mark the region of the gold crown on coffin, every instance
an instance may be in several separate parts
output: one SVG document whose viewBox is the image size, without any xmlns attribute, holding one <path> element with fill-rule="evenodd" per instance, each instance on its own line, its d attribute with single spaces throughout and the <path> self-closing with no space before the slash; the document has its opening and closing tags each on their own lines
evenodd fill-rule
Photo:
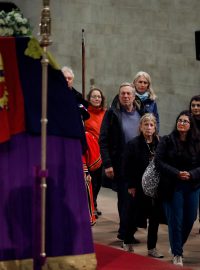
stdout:
<svg viewBox="0 0 200 270">
<path fill-rule="evenodd" d="M 0 88 L 3 87 L 3 93 L 1 97 L 0 95 L 0 110 L 4 109 L 8 110 L 8 92 L 5 84 L 4 69 L 2 57 L 1 52 L 0 54 Z"/>
</svg>

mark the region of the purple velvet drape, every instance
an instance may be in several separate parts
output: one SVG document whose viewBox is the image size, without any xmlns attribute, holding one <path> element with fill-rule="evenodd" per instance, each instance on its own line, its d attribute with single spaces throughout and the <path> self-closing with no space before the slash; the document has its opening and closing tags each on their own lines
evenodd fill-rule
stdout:
<svg viewBox="0 0 200 270">
<path fill-rule="evenodd" d="M 37 233 L 40 217 L 40 186 L 34 174 L 34 167 L 40 165 L 41 153 L 40 136 L 32 136 L 25 133 L 13 136 L 11 140 L 0 145 L 0 226 L 1 230 L 0 237 L 0 260 L 7 260 L 33 258 L 35 251 L 38 253 L 39 241 Z M 89 217 L 88 207 L 84 180 L 83 178 L 80 141 L 77 139 L 71 139 L 62 137 L 48 136 L 47 141 L 47 167 L 48 171 L 47 186 L 46 215 L 46 250 L 47 256 L 58 256 L 94 253 L 93 243 Z"/>
</svg>

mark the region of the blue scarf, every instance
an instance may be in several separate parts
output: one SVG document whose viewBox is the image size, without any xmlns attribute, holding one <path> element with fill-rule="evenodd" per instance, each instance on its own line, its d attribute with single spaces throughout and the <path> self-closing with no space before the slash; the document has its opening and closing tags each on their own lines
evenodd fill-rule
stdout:
<svg viewBox="0 0 200 270">
<path fill-rule="evenodd" d="M 136 94 L 140 99 L 142 101 L 147 100 L 145 99 L 149 98 L 149 94 L 147 90 L 145 93 L 141 94 L 140 95 L 137 91 Z"/>
</svg>

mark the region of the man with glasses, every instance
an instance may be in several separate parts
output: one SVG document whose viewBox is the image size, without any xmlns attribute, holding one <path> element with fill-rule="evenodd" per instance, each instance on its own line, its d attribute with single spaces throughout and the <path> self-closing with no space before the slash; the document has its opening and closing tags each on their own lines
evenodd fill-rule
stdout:
<svg viewBox="0 0 200 270">
<path fill-rule="evenodd" d="M 122 169 L 123 155 L 124 149 L 127 142 L 134 137 L 138 135 L 138 131 L 139 123 L 143 110 L 142 103 L 137 103 L 135 95 L 135 90 L 132 84 L 126 82 L 121 84 L 119 88 L 119 92 L 114 99 L 110 108 L 105 114 L 101 127 L 99 142 L 100 144 L 100 150 L 106 177 L 112 181 L 112 188 L 117 191 L 118 201 L 118 210 L 120 222 L 119 227 L 117 238 L 124 241 L 124 237 L 126 222 L 126 211 L 128 191 L 128 186 L 123 177 Z M 139 242 L 136 238 L 135 243 Z"/>
</svg>

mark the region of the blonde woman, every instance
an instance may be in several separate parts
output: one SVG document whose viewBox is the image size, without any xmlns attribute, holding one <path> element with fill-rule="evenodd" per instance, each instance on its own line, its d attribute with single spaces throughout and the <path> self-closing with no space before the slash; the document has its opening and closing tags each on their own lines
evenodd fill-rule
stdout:
<svg viewBox="0 0 200 270">
<path fill-rule="evenodd" d="M 142 71 L 139 71 L 135 76 L 133 80 L 133 84 L 135 88 L 136 92 L 136 101 L 140 104 L 142 103 L 144 107 L 145 113 L 153 113 L 156 118 L 157 126 L 158 131 L 159 129 L 159 117 L 157 105 L 156 100 L 157 96 L 156 96 L 152 87 L 152 83 L 150 75 L 146 72 Z"/>
</svg>

